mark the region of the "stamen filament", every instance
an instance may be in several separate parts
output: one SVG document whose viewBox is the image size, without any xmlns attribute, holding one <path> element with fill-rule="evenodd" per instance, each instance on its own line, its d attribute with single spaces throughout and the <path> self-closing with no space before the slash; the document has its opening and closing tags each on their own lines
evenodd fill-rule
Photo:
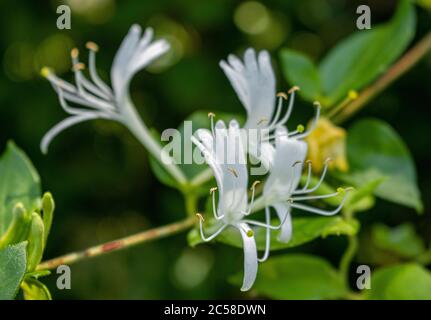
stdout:
<svg viewBox="0 0 431 320">
<path fill-rule="evenodd" d="M 319 102 L 315 101 L 314 104 L 316 108 L 315 116 L 312 124 L 308 130 L 301 134 L 296 135 L 295 138 L 298 139 L 302 139 L 306 137 L 316 128 L 318 120 L 319 120 L 320 116 L 321 106 Z"/>
<path fill-rule="evenodd" d="M 324 180 L 328 169 L 329 163 L 331 160 L 332 159 L 328 158 L 325 160 L 325 164 L 323 170 L 323 171 L 320 178 L 318 182 L 315 186 L 310 189 L 306 190 L 299 190 L 292 193 L 294 194 L 304 194 L 311 193 L 317 190 L 323 182 Z"/>
<path fill-rule="evenodd" d="M 208 242 L 212 240 L 218 236 L 228 225 L 227 224 L 223 224 L 219 230 L 218 230 L 213 234 L 207 237 L 205 235 L 203 229 L 203 220 L 204 222 L 202 215 L 198 214 L 196 215 L 199 217 L 200 233 L 201 237 L 203 241 Z"/>
<path fill-rule="evenodd" d="M 326 216 L 330 216 L 338 213 L 342 208 L 346 200 L 348 193 L 351 190 L 345 189 L 345 194 L 339 206 L 335 209 L 331 211 L 324 210 L 305 205 L 296 203 L 291 203 L 291 207 L 303 210 L 309 212 L 318 214 Z"/>
<path fill-rule="evenodd" d="M 92 80 L 101 91 L 105 93 L 108 97 L 108 99 L 112 99 L 113 95 L 112 91 L 109 87 L 99 76 L 97 72 L 96 65 L 96 53 L 99 49 L 96 43 L 92 42 L 87 42 L 86 46 L 89 50 L 89 68 L 90 76 Z"/>
<path fill-rule="evenodd" d="M 257 259 L 259 262 L 263 262 L 267 260 L 269 256 L 270 250 L 270 241 L 271 243 L 270 233 L 271 229 L 270 228 L 266 228 L 266 236 L 265 249 L 264 253 L 262 257 Z M 265 209 L 265 220 L 267 225 L 271 224 L 270 223 L 270 209 L 271 208 L 267 207 Z"/>
<path fill-rule="evenodd" d="M 215 200 L 215 192 L 217 189 L 217 187 L 215 187 L 210 189 L 210 193 L 212 196 L 212 206 L 214 218 L 217 220 L 220 220 L 224 218 L 224 215 L 218 215 Z"/>
</svg>

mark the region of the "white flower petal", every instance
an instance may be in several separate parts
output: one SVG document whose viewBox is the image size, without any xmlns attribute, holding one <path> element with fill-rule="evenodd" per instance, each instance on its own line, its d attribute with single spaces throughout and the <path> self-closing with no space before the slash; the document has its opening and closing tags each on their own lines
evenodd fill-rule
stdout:
<svg viewBox="0 0 431 320">
<path fill-rule="evenodd" d="M 292 223 L 290 211 L 290 205 L 285 202 L 281 202 L 277 203 L 272 205 L 273 206 L 278 216 L 280 221 L 285 221 L 282 226 L 279 234 L 278 239 L 281 242 L 287 243 L 291 239 L 292 233 Z M 287 217 L 286 219 L 286 215 L 288 215 Z"/>
<path fill-rule="evenodd" d="M 135 24 L 130 28 L 128 33 L 124 39 L 114 58 L 113 63 L 111 70 L 111 76 L 112 86 L 115 94 L 117 95 L 122 92 L 124 85 L 125 79 L 128 72 L 128 68 L 131 58 L 135 52 L 136 47 L 139 41 L 139 38 L 142 30 L 140 26 Z"/>
<path fill-rule="evenodd" d="M 245 223 L 240 223 L 237 227 L 241 234 L 243 242 L 244 256 L 244 272 L 243 283 L 240 291 L 248 291 L 253 285 L 255 281 L 257 273 L 258 265 L 258 261 L 256 244 L 254 236 L 249 236 L 247 233 L 252 229 Z"/>
<path fill-rule="evenodd" d="M 244 64 L 236 57 L 232 55 L 227 56 L 229 64 L 225 61 L 220 61 L 220 66 L 223 70 L 228 78 L 237 95 L 247 112 L 247 121 L 245 125 L 246 128 L 254 128 L 268 126 L 274 113 L 275 105 L 275 78 L 268 53 L 262 50 L 256 58 L 256 52 L 252 49 L 247 49 L 244 55 Z"/>
<path fill-rule="evenodd" d="M 111 71 L 111 78 L 114 94 L 115 92 L 116 101 L 119 106 L 122 106 L 128 94 L 127 88 L 132 78 L 137 72 L 146 67 L 151 63 L 169 50 L 169 44 L 164 40 L 159 40 L 152 42 L 153 36 L 153 31 L 150 27 L 146 29 L 143 36 L 141 37 L 142 30 L 138 25 L 134 25 L 130 29 L 127 35 L 123 41 L 114 59 Z"/>
<path fill-rule="evenodd" d="M 305 159 L 307 151 L 307 145 L 305 142 L 290 138 L 286 135 L 280 136 L 277 135 L 275 152 L 270 174 L 264 188 L 264 193 L 265 197 L 272 198 L 280 196 L 284 196 L 285 200 L 289 197 L 292 192 L 297 188 L 300 180 L 302 169 L 302 164 L 296 164 L 298 161 L 303 162 Z"/>
<path fill-rule="evenodd" d="M 73 116 L 65 119 L 56 125 L 45 134 L 42 140 L 41 145 L 41 149 L 42 153 L 46 154 L 48 150 L 49 145 L 54 138 L 62 131 L 78 123 L 90 120 L 99 118 L 101 114 L 93 113 L 84 113 L 80 115 Z"/>
</svg>

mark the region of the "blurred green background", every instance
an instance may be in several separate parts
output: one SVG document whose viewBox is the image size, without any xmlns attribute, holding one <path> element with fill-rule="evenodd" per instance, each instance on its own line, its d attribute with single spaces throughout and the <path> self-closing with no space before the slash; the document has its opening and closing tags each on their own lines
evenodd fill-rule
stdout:
<svg viewBox="0 0 431 320">
<path fill-rule="evenodd" d="M 181 194 L 160 184 L 151 172 L 145 150 L 126 129 L 115 123 L 100 120 L 75 126 L 63 133 L 53 143 L 47 156 L 40 154 L 39 143 L 44 133 L 65 116 L 49 83 L 39 76 L 40 67 L 47 65 L 53 67 L 64 79 L 72 79 L 69 51 L 75 46 L 81 49 L 84 61 L 85 41 L 92 40 L 99 44 L 98 67 L 105 79 L 108 75 L 111 61 L 123 37 L 133 23 L 154 27 L 158 36 L 166 36 L 173 46 L 172 53 L 145 72 L 140 72 L 132 82 L 132 96 L 146 123 L 161 131 L 166 128 L 177 127 L 183 119 L 196 110 L 243 112 L 242 107 L 217 63 L 231 52 L 240 54 L 249 46 L 268 49 L 273 53 L 273 64 L 278 74 L 278 90 L 286 90 L 288 85 L 279 74 L 278 51 L 284 47 L 299 50 L 318 60 L 341 39 L 356 30 L 356 6 L 367 3 L 372 9 L 372 23 L 376 24 L 391 17 L 397 1 L 300 0 L 292 1 L 275 0 L 262 2 L 248 1 L 206 0 L 117 1 L 113 0 L 25 1 L 4 1 L 0 2 L 0 56 L 2 67 L 0 74 L 0 149 L 4 148 L 7 140 L 12 139 L 29 155 L 42 178 L 43 188 L 53 193 L 57 203 L 56 214 L 45 257 L 49 258 L 181 219 L 185 214 Z M 89 299 L 226 298 L 253 297 L 253 293 L 242 294 L 238 288 L 229 284 L 228 277 L 242 269 L 243 251 L 220 244 L 202 245 L 192 249 L 187 247 L 186 233 L 72 265 L 72 290 L 59 291 L 55 286 L 55 275 L 45 280 L 55 299 Z M 431 239 L 430 208 L 431 188 L 431 151 L 429 147 L 431 94 L 431 55 L 424 59 L 355 117 L 370 116 L 385 119 L 397 130 L 409 147 L 416 163 L 426 213 L 419 217 L 414 210 L 380 200 L 370 212 L 359 217 L 367 227 L 380 220 L 391 227 L 409 220 L 428 243 Z M 336 263 L 345 247 L 345 239 L 341 237 L 328 237 L 288 251 L 312 252 Z M 56 7 L 61 4 L 68 4 L 72 11 L 72 30 L 56 29 Z M 418 7 L 417 41 L 431 26 L 430 13 Z M 294 123 L 308 119 L 312 110 L 308 104 L 298 99 Z"/>
</svg>

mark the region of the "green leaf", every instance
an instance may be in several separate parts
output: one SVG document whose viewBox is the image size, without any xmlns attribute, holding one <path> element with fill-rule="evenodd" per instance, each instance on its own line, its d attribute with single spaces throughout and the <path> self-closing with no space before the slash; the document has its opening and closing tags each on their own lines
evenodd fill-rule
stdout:
<svg viewBox="0 0 431 320">
<path fill-rule="evenodd" d="M 424 209 L 420 197 L 420 192 L 417 187 L 415 166 L 409 151 L 399 135 L 385 122 L 375 119 L 365 119 L 357 122 L 349 129 L 347 141 L 347 155 L 351 170 L 351 174 L 344 176 L 357 186 L 363 185 L 369 182 L 384 177 L 388 178 L 375 189 L 375 194 L 383 199 L 415 208 L 419 213 Z"/>
<path fill-rule="evenodd" d="M 366 298 L 376 300 L 381 300 L 385 299 L 390 300 L 427 300 L 431 299 L 431 273 L 426 269 L 419 265 L 412 263 L 406 264 L 388 267 L 379 269 L 372 274 L 371 279 L 371 289 L 366 291 L 365 294 Z"/>
<path fill-rule="evenodd" d="M 159 181 L 168 186 L 174 188 L 179 188 L 179 184 L 177 182 L 160 164 L 154 157 L 150 156 L 149 159 L 150 166 L 153 172 L 158 179 Z"/>
<path fill-rule="evenodd" d="M 39 207 L 41 194 L 40 185 L 40 179 L 36 171 L 28 158 L 13 142 L 9 142 L 5 152 L 0 159 L 0 237 L 7 230 L 13 218 L 13 208 L 20 201 L 25 208 L 31 212 Z"/>
<path fill-rule="evenodd" d="M 9 246 L 4 249 L 0 251 L 0 300 L 9 300 L 14 298 L 19 288 L 21 282 L 25 274 L 26 268 L 26 250 L 27 242 L 21 242 L 21 243 L 14 245 Z"/>
<path fill-rule="evenodd" d="M 375 200 L 373 196 L 372 196 L 377 187 L 387 178 L 377 178 L 366 183 L 358 188 L 354 190 L 349 194 L 343 207 L 343 212 L 349 212 L 353 213 L 354 212 L 365 211 L 369 209 L 374 206 Z"/>
<path fill-rule="evenodd" d="M 303 300 L 332 299 L 343 297 L 346 291 L 342 280 L 334 269 L 328 262 L 321 258 L 315 256 L 299 254 L 293 254 L 291 255 L 284 255 L 270 258 L 267 262 L 260 264 L 256 281 L 253 286 L 253 290 L 264 296 L 275 299 L 295 299 Z M 242 274 L 237 274 L 230 280 L 237 285 L 241 284 L 242 278 Z"/>
<path fill-rule="evenodd" d="M 404 258 L 413 258 L 418 256 L 425 251 L 425 247 L 423 241 L 416 233 L 412 224 L 404 224 L 393 228 L 380 224 L 372 226 L 372 238 L 376 247 L 382 250 L 393 253 Z"/>
<path fill-rule="evenodd" d="M 414 36 L 416 21 L 415 12 L 410 0 L 400 0 L 398 7 L 392 19 L 387 23 L 378 26 L 374 26 L 369 30 L 364 30 L 358 31 L 340 43 L 328 53 L 319 66 L 320 77 L 323 88 L 323 93 L 328 99 L 328 104 L 332 105 L 345 97 L 349 90 L 359 90 L 372 81 L 383 72 L 399 57 L 409 44 Z"/>
<path fill-rule="evenodd" d="M 300 87 L 299 94 L 309 101 L 313 101 L 319 98 L 321 91 L 319 74 L 316 66 L 310 58 L 300 52 L 288 49 L 282 49 L 280 56 L 282 71 L 290 85 L 296 85 Z"/>
<path fill-rule="evenodd" d="M 21 286 L 25 300 L 52 300 L 51 294 L 50 293 L 48 289 L 43 283 L 38 280 L 30 278 L 24 281 Z"/>
<path fill-rule="evenodd" d="M 292 239 L 287 243 L 279 242 L 277 238 L 277 232 L 271 232 L 271 250 L 279 250 L 293 247 L 301 245 L 320 237 L 325 237 L 331 235 L 354 235 L 358 231 L 359 225 L 355 220 L 348 222 L 340 217 L 299 217 L 293 219 L 293 230 Z M 219 235 L 215 240 L 235 247 L 242 248 L 242 241 L 239 232 L 234 228 L 228 228 Z M 264 228 L 256 228 L 254 233 L 258 250 L 265 250 L 266 232 Z M 188 241 L 189 245 L 194 246 L 203 242 L 197 229 L 192 229 L 188 235 Z M 210 226 L 205 230 L 209 235 L 217 229 L 215 225 Z M 276 226 L 279 220 L 275 220 L 271 222 Z"/>
</svg>

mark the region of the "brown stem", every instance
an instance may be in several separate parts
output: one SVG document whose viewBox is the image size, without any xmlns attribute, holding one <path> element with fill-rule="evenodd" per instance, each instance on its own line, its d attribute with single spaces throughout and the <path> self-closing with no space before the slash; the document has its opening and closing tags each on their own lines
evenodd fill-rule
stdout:
<svg viewBox="0 0 431 320">
<path fill-rule="evenodd" d="M 172 235 L 191 228 L 196 221 L 196 217 L 189 217 L 189 218 L 164 226 L 152 229 L 119 239 L 85 249 L 85 250 L 68 254 L 46 261 L 40 263 L 37 268 L 39 270 L 48 269 L 52 269 L 64 264 L 69 265 L 77 262 L 81 260 L 105 254 L 111 252 L 128 248 L 134 245 Z"/>
<path fill-rule="evenodd" d="M 330 119 L 335 123 L 339 124 L 349 118 L 364 106 L 372 99 L 387 87 L 394 81 L 409 70 L 422 58 L 431 50 L 431 32 L 429 32 L 384 74 L 370 86 L 362 91 L 357 99 L 348 104 Z"/>
</svg>

